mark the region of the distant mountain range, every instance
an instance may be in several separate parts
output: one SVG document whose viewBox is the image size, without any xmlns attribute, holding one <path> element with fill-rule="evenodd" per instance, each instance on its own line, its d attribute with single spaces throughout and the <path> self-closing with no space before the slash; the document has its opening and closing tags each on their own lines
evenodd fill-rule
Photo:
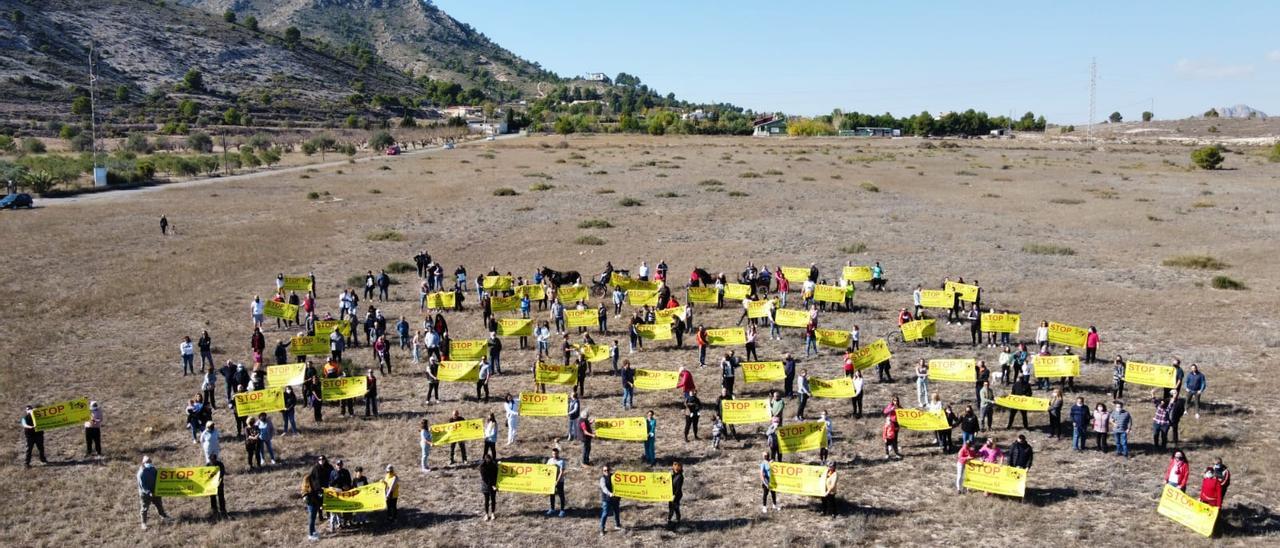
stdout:
<svg viewBox="0 0 1280 548">
<path fill-rule="evenodd" d="M 1265 119 L 1269 116 L 1265 113 L 1243 104 L 1236 104 L 1238 105 L 1227 107 L 1217 107 L 1212 110 L 1217 112 L 1219 117 L 1224 118 L 1251 119 Z"/>
</svg>

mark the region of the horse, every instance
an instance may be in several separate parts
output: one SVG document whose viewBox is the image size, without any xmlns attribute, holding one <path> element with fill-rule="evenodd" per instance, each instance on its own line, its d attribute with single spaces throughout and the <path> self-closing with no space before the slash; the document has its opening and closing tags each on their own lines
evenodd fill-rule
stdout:
<svg viewBox="0 0 1280 548">
<path fill-rule="evenodd" d="M 576 271 L 570 271 L 560 272 L 544 266 L 540 270 L 543 277 L 546 280 L 555 288 L 565 285 L 577 284 L 581 282 L 581 275 Z"/>
<path fill-rule="evenodd" d="M 703 268 L 698 267 L 693 270 L 690 281 L 690 286 L 700 286 L 704 287 L 713 286 L 715 282 L 715 278 Z"/>
</svg>

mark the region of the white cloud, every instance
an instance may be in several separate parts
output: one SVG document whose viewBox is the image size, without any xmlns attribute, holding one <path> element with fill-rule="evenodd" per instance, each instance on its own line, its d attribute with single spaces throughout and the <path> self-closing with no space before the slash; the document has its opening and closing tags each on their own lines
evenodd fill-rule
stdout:
<svg viewBox="0 0 1280 548">
<path fill-rule="evenodd" d="M 1276 49 L 1278 50 L 1273 50 L 1267 53 L 1267 59 L 1274 62 L 1280 62 L 1280 49 Z"/>
<path fill-rule="evenodd" d="M 1254 72 L 1254 65 L 1232 65 L 1222 64 L 1212 60 L 1198 59 L 1180 59 L 1175 65 L 1175 72 L 1178 76 L 1189 79 L 1204 80 L 1217 80 L 1234 79 L 1252 76 Z"/>
</svg>

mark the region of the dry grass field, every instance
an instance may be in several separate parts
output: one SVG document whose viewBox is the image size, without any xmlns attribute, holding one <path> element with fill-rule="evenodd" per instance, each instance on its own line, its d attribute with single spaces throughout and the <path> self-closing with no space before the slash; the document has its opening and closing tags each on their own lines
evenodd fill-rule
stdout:
<svg viewBox="0 0 1280 548">
<path fill-rule="evenodd" d="M 200 453 L 184 429 L 184 401 L 199 391 L 199 380 L 180 375 L 180 337 L 210 330 L 217 360 L 249 361 L 249 299 L 272 292 L 274 275 L 316 272 L 320 311 L 336 312 L 337 293 L 349 277 L 428 250 L 450 272 L 463 263 L 473 275 L 491 267 L 528 276 L 539 266 L 598 273 L 607 259 L 622 269 L 666 259 L 679 286 L 694 266 L 736 274 L 750 261 L 771 266 L 816 263 L 831 276 L 847 261 L 884 263 L 889 292 L 858 291 L 859 312 L 823 314 L 823 325 L 843 329 L 859 324 L 867 341 L 896 330 L 895 315 L 917 283 L 935 287 L 947 276 L 981 280 L 985 303 L 1023 313 L 1023 341 L 1041 319 L 1100 328 L 1103 356 L 1201 365 L 1210 380 L 1205 414 L 1184 419 L 1181 434 L 1195 475 L 1217 455 L 1235 472 L 1216 540 L 1208 541 L 1155 513 L 1167 453 L 1149 454 L 1151 407 L 1131 384 L 1134 458 L 1076 452 L 1034 427 L 1028 436 L 1038 453 L 1024 501 L 953 492 L 954 455 L 940 455 L 927 434 L 903 431 L 903 461 L 883 461 L 878 411 L 894 393 L 914 402 L 909 366 L 921 357 L 979 357 L 995 363 L 994 349 L 969 349 L 967 327 L 940 325 L 938 349 L 893 343 L 895 384 L 867 383 L 868 418 L 854 420 L 844 400 L 814 400 L 809 409 L 834 415 L 842 504 L 839 518 L 818 516 L 817 501 L 783 495 L 782 513 L 759 513 L 756 465 L 764 446 L 761 427 L 716 453 L 704 442 L 683 443 L 677 392 L 638 393 L 636 414 L 657 411 L 659 469 L 676 457 L 686 463 L 685 524 L 665 527 L 665 505 L 624 502 L 625 536 L 610 532 L 607 544 L 755 545 L 943 545 L 974 542 L 997 545 L 1265 545 L 1280 536 L 1279 413 L 1268 371 L 1279 364 L 1280 262 L 1280 166 L 1251 151 L 1228 155 L 1224 172 L 1188 171 L 1188 148 L 1165 145 L 1108 146 L 1105 150 L 1031 141 L 967 141 L 945 149 L 913 139 L 895 141 L 573 136 L 480 142 L 446 151 L 284 174 L 87 197 L 22 212 L 0 212 L 5 257 L 0 273 L 6 304 L 0 311 L 0 405 L 13 419 L 0 463 L 0 486 L 17 507 L 6 518 L 5 542 L 14 545 L 284 545 L 305 542 L 306 513 L 296 493 L 313 457 L 322 453 L 375 471 L 392 462 L 402 471 L 401 526 L 324 535 L 323 545 L 556 545 L 597 541 L 598 471 L 577 466 L 579 445 L 567 444 L 570 517 L 546 519 L 544 497 L 500 493 L 498 521 L 482 521 L 478 474 L 473 467 L 445 467 L 447 451 L 435 450 L 432 474 L 417 472 L 417 419 L 444 421 L 455 408 L 469 419 L 502 410 L 470 399 L 471 384 L 443 384 L 444 405 L 426 406 L 423 372 L 395 353 L 396 374 L 381 380 L 382 418 L 341 418 L 334 407 L 319 426 L 300 408 L 303 437 L 276 437 L 285 463 L 248 474 L 241 443 L 223 440 L 230 522 L 210 523 L 202 499 L 166 499 L 175 521 L 140 532 L 134 474 L 140 455 L 151 454 L 160 466 L 199 465 Z M 48 433 L 51 464 L 24 470 L 17 424 L 23 405 L 81 397 L 99 400 L 105 406 L 104 460 L 85 460 L 79 428 Z M 523 418 L 518 444 L 498 447 L 500 457 L 544 459 L 564 420 Z M 530 389 L 533 354 L 506 344 L 504 375 L 491 381 L 495 396 Z M 584 405 L 595 417 L 624 416 L 614 376 L 592 376 Z M 667 369 L 696 364 L 696 350 L 677 351 L 661 343 L 629 357 L 639 367 Z M 640 443 L 600 441 L 592 460 L 642 470 Z M 384 310 L 418 323 L 416 279 L 403 273 Z M 1090 405 L 1109 400 L 1110 366 L 1086 366 L 1077 389 Z M 762 340 L 761 359 L 803 353 L 802 330 L 786 330 L 784 341 Z M 447 315 L 455 339 L 483 336 L 479 313 L 473 309 Z M 827 350 L 801 364 L 819 378 L 839 375 L 842 357 Z M 1162 265 L 1167 258 L 1204 254 L 1225 263 L 1220 271 Z M 933 383 L 959 410 L 973 395 L 968 384 Z M 737 308 L 696 312 L 707 327 L 733 325 Z M 718 368 L 694 368 L 705 401 L 714 401 Z M 1243 283 L 1246 290 L 1214 290 L 1210 279 L 1221 274 Z M 176 224 L 177 235 L 161 238 L 156 222 L 163 214 Z M 739 383 L 739 393 L 758 394 L 780 387 Z M 996 435 L 1005 444 L 1013 435 L 998 411 Z M 614 228 L 578 229 L 588 219 L 607 219 Z M 290 334 L 269 322 L 268 346 Z M 370 241 L 369 234 L 399 232 L 402 241 Z M 1070 255 L 1030 253 L 1048 246 L 1070 247 Z M 373 364 L 370 351 L 353 351 L 357 364 Z M 580 236 L 596 236 L 603 245 L 577 245 Z M 224 430 L 232 425 L 224 408 L 215 417 Z M 791 460 L 817 462 L 809 452 Z"/>
</svg>

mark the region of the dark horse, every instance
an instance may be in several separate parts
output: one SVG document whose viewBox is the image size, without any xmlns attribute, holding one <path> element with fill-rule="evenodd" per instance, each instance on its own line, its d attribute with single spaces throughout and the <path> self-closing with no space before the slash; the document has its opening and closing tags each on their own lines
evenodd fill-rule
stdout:
<svg viewBox="0 0 1280 548">
<path fill-rule="evenodd" d="M 569 285 L 581 282 L 581 275 L 576 271 L 570 271 L 560 272 L 543 266 L 541 270 L 542 275 L 553 287 L 557 288 L 563 285 Z"/>
<path fill-rule="evenodd" d="M 715 282 L 715 278 L 704 269 L 699 267 L 694 269 L 690 278 L 690 286 L 699 286 L 706 287 L 713 286 Z"/>
</svg>

